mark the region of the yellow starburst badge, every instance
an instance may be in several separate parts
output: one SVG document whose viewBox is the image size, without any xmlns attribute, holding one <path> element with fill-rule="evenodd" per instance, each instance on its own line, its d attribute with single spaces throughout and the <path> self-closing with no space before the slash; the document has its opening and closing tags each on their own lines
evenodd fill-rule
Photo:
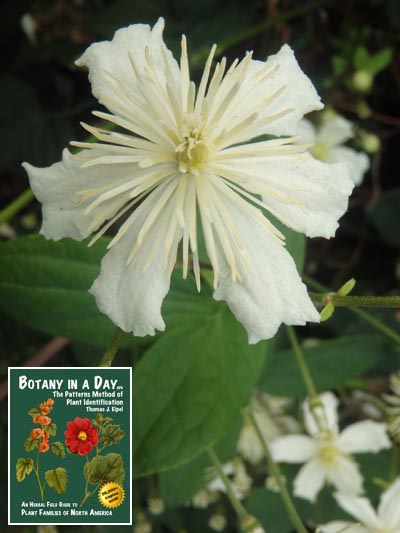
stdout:
<svg viewBox="0 0 400 533">
<path fill-rule="evenodd" d="M 115 482 L 107 482 L 100 487 L 98 494 L 98 498 L 100 503 L 106 508 L 111 509 L 119 507 L 123 501 L 125 496 L 123 487 L 119 484 Z"/>
</svg>

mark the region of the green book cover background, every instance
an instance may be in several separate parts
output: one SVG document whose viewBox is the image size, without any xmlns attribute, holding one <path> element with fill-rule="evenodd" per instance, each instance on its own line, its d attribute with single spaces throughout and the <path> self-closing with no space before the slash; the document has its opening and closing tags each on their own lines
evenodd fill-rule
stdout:
<svg viewBox="0 0 400 533">
<path fill-rule="evenodd" d="M 10 368 L 9 375 L 9 524 L 62 524 L 82 523 L 103 524 L 131 524 L 131 368 Z M 120 463 L 119 454 L 123 462 L 124 478 L 121 484 L 125 494 L 124 501 L 117 507 L 110 509 L 99 502 L 98 489 L 80 506 L 85 490 L 84 465 L 96 456 L 96 446 L 91 452 L 83 456 L 69 451 L 66 445 L 64 433 L 67 429 L 67 422 L 73 421 L 76 417 L 94 420 L 99 412 L 113 420 L 107 424 L 118 425 L 125 434 L 121 439 L 121 431 L 111 432 L 111 436 L 116 435 L 116 442 L 104 447 L 100 444 L 102 434 L 99 430 L 99 443 L 100 455 L 115 454 L 109 457 Z M 49 442 L 61 442 L 65 449 L 65 458 L 55 455 L 50 449 L 45 453 L 39 453 L 37 448 L 28 453 L 25 448 L 25 443 L 34 428 L 41 428 L 28 413 L 32 408 L 37 408 L 50 397 L 54 402 L 48 415 L 57 427 L 56 435 L 50 437 Z M 60 467 L 66 470 L 68 478 L 66 491 L 58 494 L 51 486 L 46 486 L 44 492 L 44 502 L 42 501 L 38 482 L 33 469 L 22 482 L 17 480 L 16 465 L 19 458 L 32 458 L 35 466 L 39 454 L 39 472 L 43 482 L 46 471 Z M 89 400 L 94 403 L 101 398 L 114 403 L 110 405 L 84 405 L 84 400 Z M 90 393 L 90 397 L 82 398 L 82 402 L 76 402 L 78 398 L 71 395 L 74 391 Z M 59 380 L 55 390 L 42 386 L 51 384 L 50 380 Z M 40 510 L 38 503 L 45 503 L 42 513 L 31 514 L 26 511 Z M 34 388 L 20 388 L 26 375 L 26 383 L 35 384 Z M 72 379 L 78 385 L 78 389 L 68 389 Z M 71 509 L 88 512 L 88 514 L 72 513 Z M 61 514 L 48 514 L 43 511 L 61 511 Z M 81 388 L 85 381 L 89 388 Z M 116 401 L 123 401 L 123 405 L 116 405 Z M 89 489 L 94 489 L 97 485 L 88 485 Z M 121 479 L 120 467 L 117 476 Z M 111 479 L 115 472 L 110 471 Z"/>
</svg>

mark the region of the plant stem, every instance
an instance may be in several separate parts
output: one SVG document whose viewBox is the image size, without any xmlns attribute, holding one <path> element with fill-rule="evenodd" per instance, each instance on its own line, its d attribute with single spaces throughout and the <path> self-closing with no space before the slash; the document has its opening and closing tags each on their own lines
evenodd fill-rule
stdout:
<svg viewBox="0 0 400 533">
<path fill-rule="evenodd" d="M 231 503 L 235 510 L 241 522 L 247 519 L 249 515 L 235 494 L 232 488 L 231 483 L 224 472 L 221 464 L 216 453 L 213 448 L 208 448 L 208 454 L 212 462 L 223 482 L 226 489 L 227 494 Z"/>
<path fill-rule="evenodd" d="M 34 197 L 33 193 L 31 189 L 27 189 L 19 196 L 12 202 L 0 212 L 0 225 L 6 222 L 14 216 L 24 208 Z"/>
<path fill-rule="evenodd" d="M 37 459 L 36 464 L 35 473 L 38 483 L 41 495 L 41 500 L 44 501 L 44 490 L 41 483 L 39 471 L 39 461 L 40 453 L 38 449 L 37 455 Z"/>
<path fill-rule="evenodd" d="M 349 311 L 358 316 L 372 325 L 376 329 L 394 341 L 398 344 L 400 344 L 400 336 L 398 333 L 378 319 L 377 319 L 365 311 L 354 307 L 348 307 Z M 324 291 L 328 291 L 329 289 L 323 285 L 318 282 L 307 276 L 303 275 L 303 280 L 312 287 L 318 290 Z"/>
<path fill-rule="evenodd" d="M 311 401 L 318 399 L 318 395 L 310 373 L 307 366 L 299 343 L 295 332 L 293 326 L 287 326 L 287 331 L 290 342 L 292 346 L 295 357 L 307 391 Z"/>
<path fill-rule="evenodd" d="M 314 301 L 326 304 L 330 302 L 336 307 L 400 307 L 400 296 L 357 296 L 344 296 L 334 293 L 309 293 L 310 296 Z"/>
<path fill-rule="evenodd" d="M 255 417 L 250 408 L 247 414 L 257 434 L 260 441 L 267 460 L 269 470 L 271 471 L 279 487 L 281 497 L 293 525 L 299 533 L 307 533 L 307 531 L 303 524 L 302 520 L 298 514 L 282 477 L 282 475 L 278 466 L 273 459 L 273 458 L 266 441 L 263 436 Z"/>
<path fill-rule="evenodd" d="M 123 333 L 123 332 L 118 326 L 114 333 L 110 343 L 105 352 L 99 364 L 100 367 L 110 367 L 112 364 L 115 356 L 118 350 Z"/>
<path fill-rule="evenodd" d="M 396 479 L 397 475 L 398 464 L 399 456 L 399 448 L 397 443 L 393 441 L 391 455 L 390 467 L 389 482 L 391 483 Z"/>
</svg>

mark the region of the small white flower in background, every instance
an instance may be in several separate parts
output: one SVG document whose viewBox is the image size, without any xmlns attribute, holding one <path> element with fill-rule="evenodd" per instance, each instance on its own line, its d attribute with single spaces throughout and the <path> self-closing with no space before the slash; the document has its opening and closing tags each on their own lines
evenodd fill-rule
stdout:
<svg viewBox="0 0 400 533">
<path fill-rule="evenodd" d="M 285 398 L 281 398 L 270 396 L 258 391 L 253 396 L 249 407 L 253 414 L 265 440 L 269 443 L 281 435 L 297 431 L 299 431 L 299 426 L 296 420 L 292 417 L 284 415 L 284 409 L 288 404 L 289 400 Z M 260 462 L 264 457 L 264 453 L 262 445 L 251 420 L 245 417 L 244 423 L 240 433 L 237 448 L 238 453 L 245 459 L 254 464 Z"/>
<path fill-rule="evenodd" d="M 212 492 L 208 490 L 201 490 L 192 497 L 191 503 L 194 508 L 203 509 L 207 508 L 210 504 L 214 502 L 218 499 L 219 495 L 217 492 Z"/>
<path fill-rule="evenodd" d="M 136 512 L 138 513 L 134 513 L 134 518 L 133 533 L 151 533 L 152 531 L 152 524 L 148 521 L 147 520 L 145 514 L 141 512 Z"/>
<path fill-rule="evenodd" d="M 307 400 L 303 405 L 304 421 L 306 429 L 310 436 L 302 435 L 290 435 L 279 438 L 271 444 L 271 451 L 275 461 L 294 463 L 306 463 L 301 468 L 294 481 L 294 494 L 314 502 L 318 493 L 325 483 L 331 484 L 340 492 L 346 494 L 360 494 L 363 489 L 363 479 L 351 454 L 358 453 L 377 452 L 391 447 L 391 443 L 387 435 L 385 424 L 368 420 L 354 423 L 346 427 L 343 431 L 339 433 L 337 408 L 338 400 L 332 393 L 328 392 L 320 396 L 320 407 L 315 407 L 312 414 Z"/>
<path fill-rule="evenodd" d="M 244 498 L 250 489 L 252 484 L 252 480 L 248 475 L 244 465 L 240 459 L 236 458 L 234 461 L 226 463 L 223 466 L 224 473 L 228 478 L 231 483 L 231 488 L 235 495 L 240 500 Z M 207 469 L 206 478 L 211 479 L 207 485 L 207 490 L 212 493 L 219 492 L 226 493 L 225 483 L 212 466 L 211 468 Z"/>
<path fill-rule="evenodd" d="M 226 527 L 227 523 L 226 517 L 222 514 L 218 512 L 211 515 L 209 519 L 208 524 L 210 528 L 211 529 L 218 532 L 224 531 Z"/>
<path fill-rule="evenodd" d="M 280 488 L 277 481 L 276 477 L 272 475 L 270 475 L 266 477 L 265 482 L 265 487 L 273 492 L 278 493 L 280 492 Z M 285 485 L 286 483 L 286 478 L 283 476 L 281 476 L 281 480 L 282 480 Z"/>
<path fill-rule="evenodd" d="M 390 387 L 393 393 L 392 395 L 387 394 L 383 395 L 383 399 L 387 402 L 386 413 L 389 415 L 390 419 L 388 427 L 389 431 L 393 438 L 396 442 L 400 442 L 400 372 L 390 375 Z"/>
<path fill-rule="evenodd" d="M 154 515 L 158 515 L 162 514 L 165 510 L 165 504 L 164 500 L 159 497 L 155 497 L 153 498 L 149 498 L 148 502 L 147 503 L 149 512 Z"/>
<path fill-rule="evenodd" d="M 356 519 L 361 524 L 348 529 L 349 533 L 400 533 L 400 479 L 397 479 L 387 490 L 382 493 L 377 511 L 375 511 L 369 500 L 365 498 L 336 493 L 334 496 L 341 508 Z M 342 529 L 351 525 L 349 522 L 339 521 L 335 521 L 324 525 L 319 526 L 321 533 L 339 533 Z"/>
<path fill-rule="evenodd" d="M 285 249 L 283 236 L 259 208 L 265 209 L 291 228 L 310 236 L 332 237 L 348 204 L 348 197 L 353 187 L 345 163 L 328 164 L 315 160 L 303 146 L 294 143 L 299 122 L 306 113 L 323 107 L 311 82 L 300 69 L 290 47 L 285 45 L 265 62 L 253 60 L 251 52 L 227 68 L 225 57 L 211 69 L 216 46 L 211 50 L 198 88 L 190 79 L 186 40 L 183 36 L 180 63 L 176 61 L 162 40 L 164 22 L 161 18 L 154 27 L 138 24 L 117 31 L 112 41 L 92 44 L 76 64 L 88 67 L 93 93 L 110 113 L 94 112 L 96 116 L 124 130 L 119 132 L 83 125 L 100 143 L 73 142 L 83 151 L 74 156 L 66 149 L 62 161 L 42 170 L 25 163 L 34 193 L 43 205 L 42 235 L 55 240 L 65 237 L 81 240 L 95 233 L 92 243 L 126 215 L 102 262 L 100 275 L 91 288 L 100 309 L 118 326 L 139 336 L 150 335 L 165 328 L 160 307 L 168 290 L 180 243 L 184 279 L 191 263 L 197 286 L 200 291 L 197 214 L 200 220 L 208 256 L 214 272 L 214 299 L 226 301 L 231 310 L 248 331 L 250 344 L 272 337 L 281 323 L 303 325 L 308 321 L 319 322 L 320 318 L 298 274 L 293 260 Z M 281 137 L 271 140 L 258 140 L 265 135 Z"/>
<path fill-rule="evenodd" d="M 351 178 L 355 185 L 359 185 L 370 165 L 368 156 L 362 152 L 358 152 L 353 149 L 342 145 L 355 136 L 354 135 L 351 122 L 330 110 L 323 113 L 321 126 L 317 129 L 307 118 L 301 121 L 297 132 L 300 138 L 298 142 L 312 144 L 310 151 L 313 156 L 319 160 L 331 163 L 338 162 L 342 162 L 346 163 L 349 169 Z"/>
</svg>

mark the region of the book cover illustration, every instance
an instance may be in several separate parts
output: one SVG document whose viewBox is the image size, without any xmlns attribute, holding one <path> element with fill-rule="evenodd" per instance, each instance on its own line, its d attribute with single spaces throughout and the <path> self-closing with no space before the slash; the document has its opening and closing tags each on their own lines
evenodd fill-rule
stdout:
<svg viewBox="0 0 400 533">
<path fill-rule="evenodd" d="M 131 368 L 18 368 L 9 368 L 9 524 L 131 524 Z"/>
</svg>

